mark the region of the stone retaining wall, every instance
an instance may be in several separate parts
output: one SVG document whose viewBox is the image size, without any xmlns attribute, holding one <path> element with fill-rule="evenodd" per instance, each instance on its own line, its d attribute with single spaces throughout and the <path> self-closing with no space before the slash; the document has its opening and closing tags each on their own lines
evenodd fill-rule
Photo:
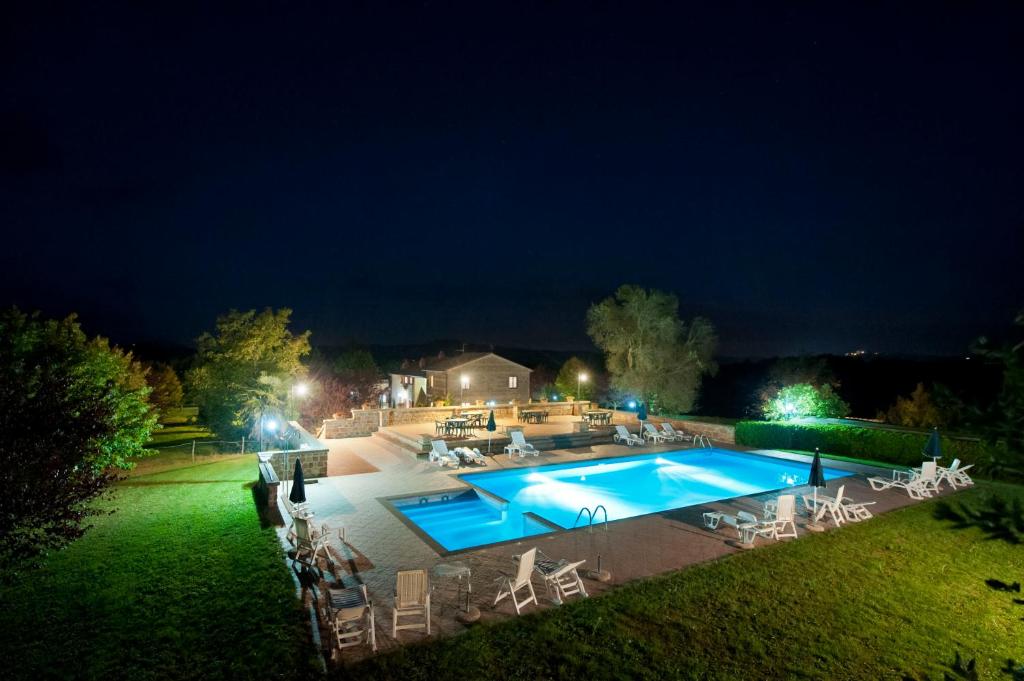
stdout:
<svg viewBox="0 0 1024 681">
<path fill-rule="evenodd" d="M 663 422 L 669 422 L 676 429 L 695 435 L 704 434 L 713 441 L 728 444 L 735 444 L 735 426 L 689 419 L 677 419 L 654 415 L 649 415 L 648 421 L 659 426 Z M 638 422 L 635 411 L 614 411 L 612 423 L 625 425 L 633 430 L 637 430 Z"/>
<path fill-rule="evenodd" d="M 509 405 L 461 407 L 456 406 L 371 409 L 355 409 L 349 419 L 324 419 L 320 437 L 332 439 L 369 436 L 381 427 L 415 424 L 429 424 L 466 411 L 494 411 L 496 419 L 515 419 L 519 411 L 525 409 L 540 409 L 548 411 L 552 415 L 579 415 L 590 407 L 590 401 L 571 402 L 543 402 Z"/>
<path fill-rule="evenodd" d="M 312 478 L 327 477 L 328 448 L 310 434 L 297 421 L 290 421 L 289 426 L 289 439 L 296 442 L 297 449 L 267 451 L 261 454 L 270 454 L 269 463 L 279 480 L 292 480 L 296 458 L 301 460 L 304 478 Z"/>
</svg>

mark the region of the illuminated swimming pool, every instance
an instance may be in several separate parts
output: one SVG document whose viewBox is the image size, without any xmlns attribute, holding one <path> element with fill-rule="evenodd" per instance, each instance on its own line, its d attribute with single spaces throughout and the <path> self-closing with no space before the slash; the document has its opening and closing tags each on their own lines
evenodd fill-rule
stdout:
<svg viewBox="0 0 1024 681">
<path fill-rule="evenodd" d="M 486 493 L 473 490 L 447 495 L 393 500 L 393 507 L 448 552 L 574 527 L 580 508 L 604 505 L 611 521 L 807 484 L 809 463 L 717 449 L 694 449 L 609 459 L 462 475 L 461 479 Z M 847 470 L 824 468 L 826 480 L 852 475 Z"/>
</svg>

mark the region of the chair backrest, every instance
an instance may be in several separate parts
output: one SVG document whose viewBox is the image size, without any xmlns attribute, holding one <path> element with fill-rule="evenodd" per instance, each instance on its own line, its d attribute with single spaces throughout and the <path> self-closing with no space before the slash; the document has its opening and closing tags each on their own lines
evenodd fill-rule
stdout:
<svg viewBox="0 0 1024 681">
<path fill-rule="evenodd" d="M 400 608 L 412 606 L 425 605 L 428 589 L 428 580 L 426 570 L 418 570 L 398 571 L 396 577 L 396 605 Z"/>
<path fill-rule="evenodd" d="M 838 489 L 835 499 L 837 503 L 842 503 L 844 493 L 845 489 L 845 485 L 841 485 Z"/>
<path fill-rule="evenodd" d="M 658 434 L 658 430 L 654 424 L 647 422 L 643 424 L 645 429 L 649 432 L 654 434 Z"/>
<path fill-rule="evenodd" d="M 616 425 L 615 427 L 618 435 L 622 438 L 629 438 L 630 434 L 627 430 L 624 425 Z"/>
<path fill-rule="evenodd" d="M 337 593 L 345 593 L 347 597 L 344 607 L 340 607 L 335 610 L 335 619 L 340 623 L 355 621 L 362 617 L 369 605 L 369 601 L 365 583 L 356 587 L 342 590 L 338 590 Z M 357 599 L 353 597 L 356 593 L 360 593 L 361 597 Z"/>
<path fill-rule="evenodd" d="M 664 431 L 673 434 L 676 432 L 672 424 L 666 421 L 661 424 Z"/>
<path fill-rule="evenodd" d="M 446 442 L 443 440 L 431 440 L 432 447 L 435 452 L 443 456 L 447 456 L 449 454 Z"/>
<path fill-rule="evenodd" d="M 776 518 L 780 521 L 793 521 L 795 513 L 795 496 L 790 494 L 778 496 Z"/>
<path fill-rule="evenodd" d="M 934 461 L 922 463 L 920 479 L 924 481 L 935 481 L 937 466 Z"/>
<path fill-rule="evenodd" d="M 293 517 L 297 543 L 304 545 L 312 544 L 312 536 L 310 524 L 308 519 L 301 517 Z"/>
<path fill-rule="evenodd" d="M 957 471 L 960 465 L 960 460 L 956 457 L 951 464 L 948 470 L 951 474 Z"/>
<path fill-rule="evenodd" d="M 514 587 L 519 588 L 529 582 L 535 564 L 537 548 L 532 548 L 520 556 L 519 564 Z"/>
<path fill-rule="evenodd" d="M 514 444 L 522 446 L 526 444 L 525 438 L 523 432 L 517 430 L 511 432 L 511 438 Z"/>
</svg>

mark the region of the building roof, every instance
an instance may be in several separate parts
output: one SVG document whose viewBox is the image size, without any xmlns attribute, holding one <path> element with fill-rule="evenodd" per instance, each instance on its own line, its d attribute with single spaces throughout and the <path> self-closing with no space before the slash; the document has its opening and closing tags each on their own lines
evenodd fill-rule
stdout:
<svg viewBox="0 0 1024 681">
<path fill-rule="evenodd" d="M 528 370 L 529 371 L 533 370 L 492 352 L 468 352 L 454 356 L 436 360 L 429 363 L 424 367 L 425 371 L 448 371 L 490 356 L 495 356 L 505 361 Z"/>
</svg>

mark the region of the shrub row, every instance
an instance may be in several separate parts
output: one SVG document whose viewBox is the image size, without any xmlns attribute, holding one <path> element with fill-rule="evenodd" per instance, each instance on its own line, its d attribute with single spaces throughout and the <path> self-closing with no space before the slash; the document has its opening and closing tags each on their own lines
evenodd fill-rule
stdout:
<svg viewBox="0 0 1024 681">
<path fill-rule="evenodd" d="M 845 425 L 817 424 L 796 424 L 777 422 L 742 421 L 735 425 L 735 442 L 749 447 L 811 451 L 818 448 L 824 453 L 909 466 L 920 466 L 923 450 L 928 438 L 928 434 Z M 993 451 L 983 442 L 972 439 L 941 437 L 943 457 L 940 463 L 947 465 L 958 457 L 964 465 L 974 464 L 978 470 L 989 469 L 993 461 Z"/>
</svg>

